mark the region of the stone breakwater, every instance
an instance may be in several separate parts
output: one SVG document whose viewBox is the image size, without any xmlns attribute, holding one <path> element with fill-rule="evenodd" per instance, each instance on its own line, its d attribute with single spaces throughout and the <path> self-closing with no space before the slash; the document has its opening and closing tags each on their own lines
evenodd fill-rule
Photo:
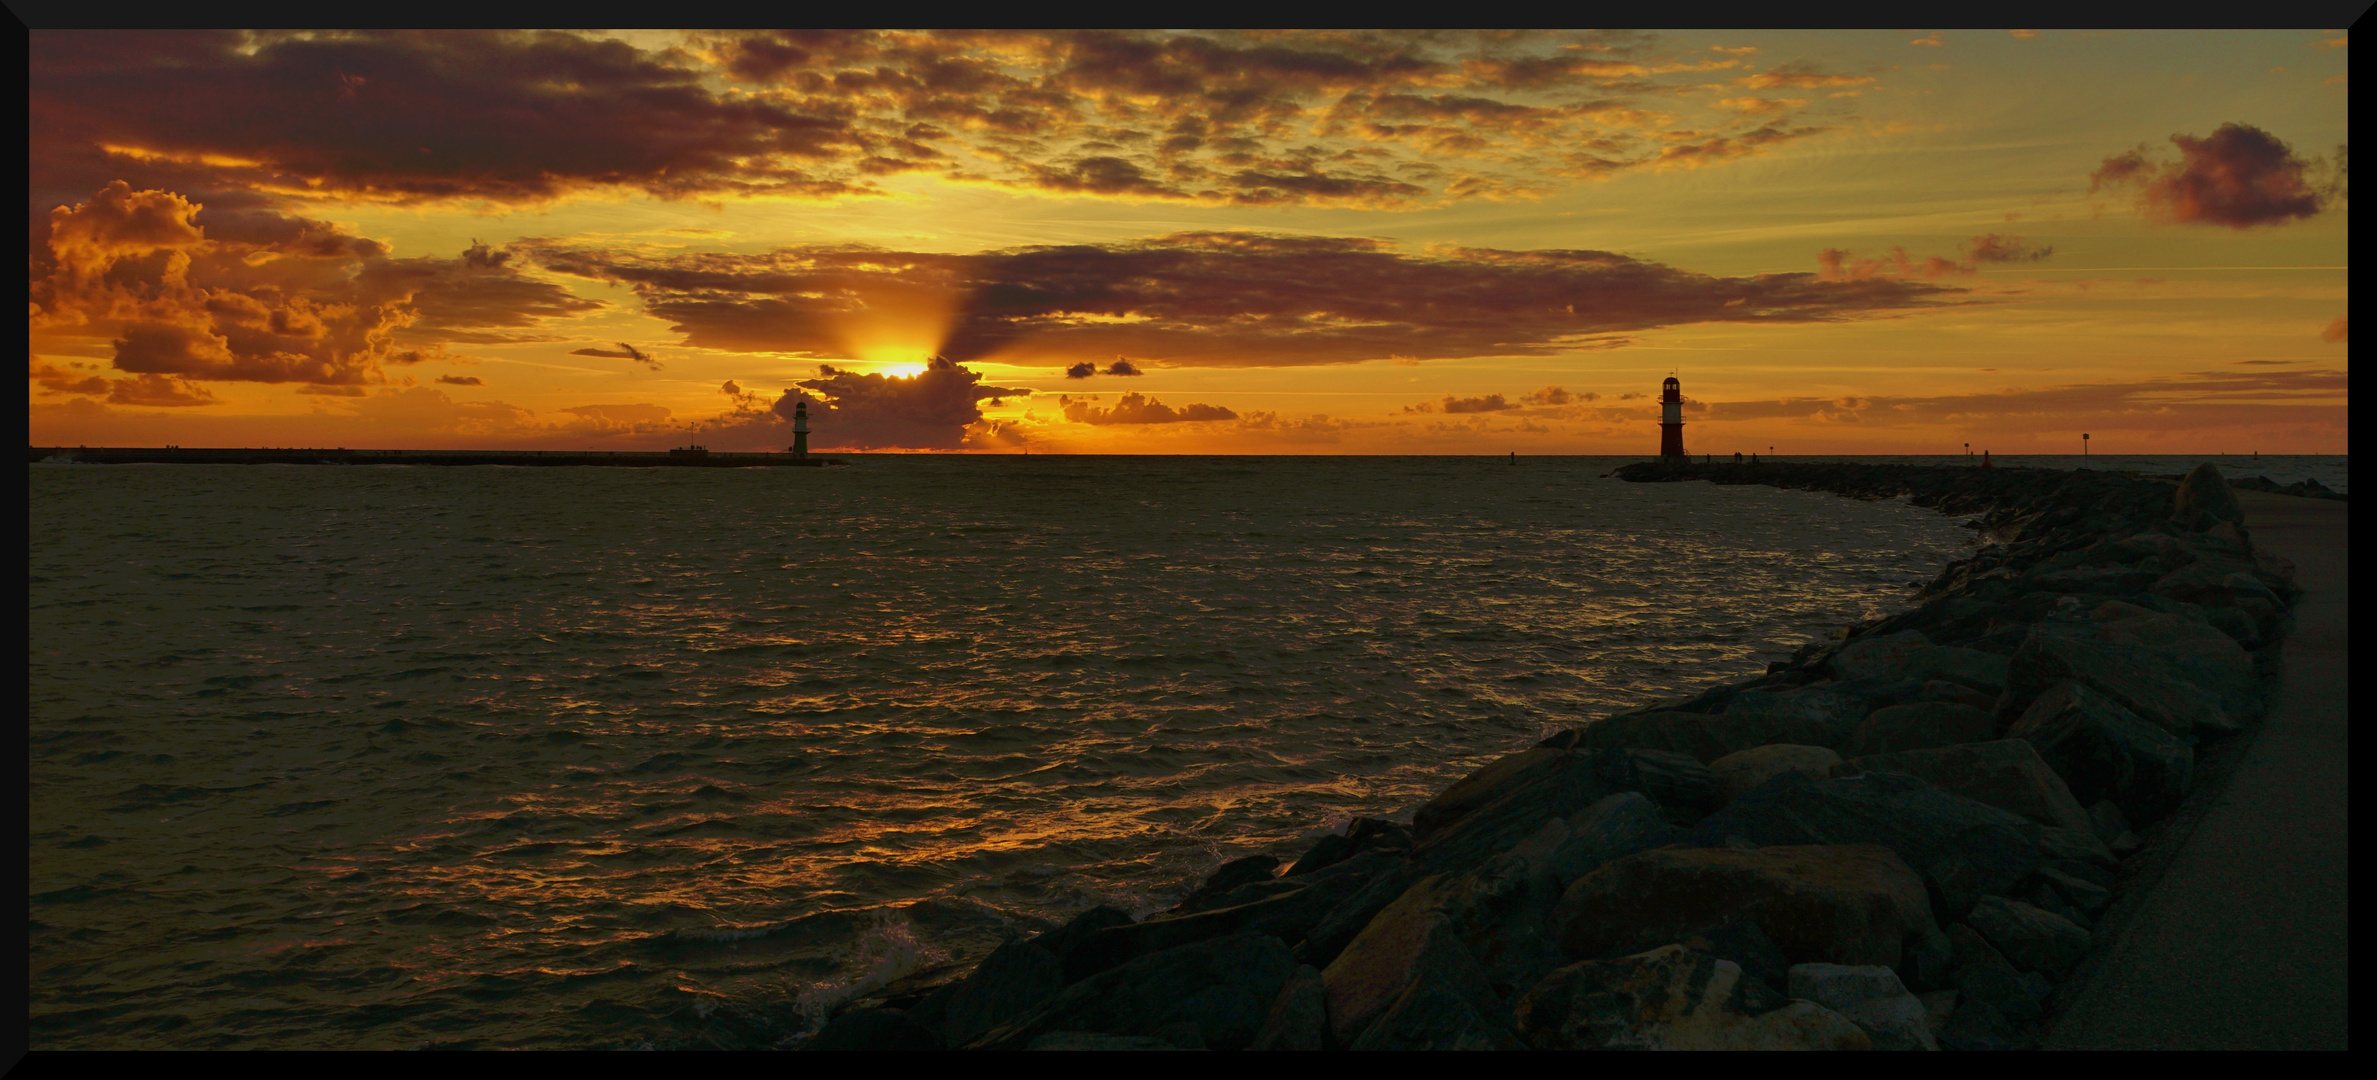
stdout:
<svg viewBox="0 0 2377 1080">
<path fill-rule="evenodd" d="M 2254 549 L 2237 501 L 2209 465 L 2178 483 L 2096 472 L 1846 465 L 1650 465 L 1621 468 L 1623 480 L 1772 484 L 1872 498 L 1899 497 L 1973 519 L 1996 543 L 1944 570 L 1914 609 L 1809 645 L 1762 676 L 1587 723 L 1480 768 L 1418 809 L 1409 825 L 1360 818 L 1284 867 L 1267 855 L 1231 861 L 1170 910 L 1141 919 L 1100 906 L 1047 933 L 1008 941 L 979 962 L 898 981 L 848 1005 L 801 1045 L 816 1049 L 1459 1049 L 1734 1048 L 2018 1049 L 2035 1046 L 2067 986 L 2108 943 L 2149 848 L 2197 780 L 2200 755 L 2219 750 L 2256 719 L 2293 591 L 2290 564 Z"/>
</svg>

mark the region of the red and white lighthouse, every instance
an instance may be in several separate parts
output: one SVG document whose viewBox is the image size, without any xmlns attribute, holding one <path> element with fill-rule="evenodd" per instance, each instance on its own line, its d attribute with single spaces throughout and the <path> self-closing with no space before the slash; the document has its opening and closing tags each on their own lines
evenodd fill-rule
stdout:
<svg viewBox="0 0 2377 1080">
<path fill-rule="evenodd" d="M 1680 386 L 1679 380 L 1672 376 L 1664 381 L 1661 399 L 1661 457 L 1666 458 L 1681 458 L 1687 455 L 1683 445 Z"/>
</svg>

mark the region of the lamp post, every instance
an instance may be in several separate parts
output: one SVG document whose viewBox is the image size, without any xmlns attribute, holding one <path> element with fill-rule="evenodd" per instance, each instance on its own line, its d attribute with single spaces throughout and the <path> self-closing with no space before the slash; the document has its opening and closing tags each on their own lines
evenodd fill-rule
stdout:
<svg viewBox="0 0 2377 1080">
<path fill-rule="evenodd" d="M 2091 436 L 2087 433 L 2082 433 L 2084 458 L 2088 456 L 2088 442 Z"/>
</svg>

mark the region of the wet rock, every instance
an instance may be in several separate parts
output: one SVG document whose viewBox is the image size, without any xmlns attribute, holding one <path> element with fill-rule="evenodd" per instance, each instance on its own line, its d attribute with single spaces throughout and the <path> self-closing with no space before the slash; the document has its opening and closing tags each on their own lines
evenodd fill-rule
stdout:
<svg viewBox="0 0 2377 1080">
<path fill-rule="evenodd" d="M 1062 1031 L 1043 1034 L 1032 1039 L 1023 1049 L 1033 1051 L 1177 1051 L 1183 1048 L 1158 1037 L 1116 1035 L 1087 1032 Z"/>
<path fill-rule="evenodd" d="M 2041 625 L 2033 628 L 2015 654 L 2009 668 L 2009 686 L 2000 703 L 2000 719 L 2014 720 L 2051 685 L 2064 680 L 2076 680 L 2119 703 L 2132 713 L 2178 736 L 2197 730 L 2220 732 L 2234 729 L 2234 721 L 2224 712 L 2218 698 L 2189 681 L 2170 663 L 2147 650 L 2114 645 L 2095 639 L 2081 628 Z"/>
<path fill-rule="evenodd" d="M 2087 808 L 2092 833 L 2103 843 L 2107 845 L 2124 833 L 2131 831 L 2127 818 L 2116 803 L 2107 800 L 2099 800 Z"/>
<path fill-rule="evenodd" d="M 1484 805 L 1500 798 L 1512 790 L 1525 787 L 1545 778 L 1571 760 L 1574 755 L 1565 750 L 1539 747 L 1502 757 L 1481 767 L 1453 784 L 1421 806 L 1413 815 L 1412 833 L 1416 841 L 1423 841 L 1453 822 Z"/>
<path fill-rule="evenodd" d="M 1789 970 L 1787 992 L 1791 998 L 1809 1000 L 1843 1016 L 1866 1032 L 1876 1050 L 1937 1050 L 1924 1003 L 1908 991 L 1891 968 L 1873 965 L 1855 966 L 1816 963 L 1796 965 Z"/>
<path fill-rule="evenodd" d="M 2039 973 L 2023 973 L 1969 926 L 1957 923 L 1946 930 L 1954 955 L 1956 987 L 1964 1004 L 1984 1004 L 2005 1018 L 2022 1024 L 2041 1019 L 2052 987 Z"/>
<path fill-rule="evenodd" d="M 1862 704 L 1863 710 L 1869 715 L 1875 710 L 1926 699 L 1926 683 L 1922 680 L 1895 674 L 1838 681 L 1823 685 L 1831 692 L 1857 698 Z"/>
<path fill-rule="evenodd" d="M 1984 896 L 1967 916 L 1967 923 L 2017 968 L 2057 978 L 2067 973 L 2085 957 L 2091 940 L 2088 931 L 2068 920 L 2030 904 L 1998 896 Z"/>
<path fill-rule="evenodd" d="M 2039 825 L 2019 816 L 1954 794 L 1912 776 L 1882 772 L 1819 782 L 1785 773 L 1701 821 L 1693 830 L 1694 843 L 1715 847 L 1736 836 L 1761 845 L 1879 844 L 1891 849 L 1932 888 L 1943 918 L 1955 918 L 1983 893 L 2008 891 L 2037 867 Z M 1870 961 L 1805 955 L 1798 959 L 1858 963 Z"/>
<path fill-rule="evenodd" d="M 1937 1041 L 1947 1022 L 1957 1003 L 1958 992 L 1953 989 L 1941 989 L 1917 994 L 1926 1011 L 1927 1027 Z"/>
<path fill-rule="evenodd" d="M 1556 972 L 1518 1001 L 1514 1014 L 1522 1037 L 1537 1049 L 1869 1049 L 1873 1043 L 1864 1031 L 1840 1015 L 1809 1001 L 1788 1001 L 1743 974 L 1739 966 L 1674 944 L 1633 956 L 1575 964 Z"/>
<path fill-rule="evenodd" d="M 2037 1043 L 2036 1035 L 2024 1025 L 2018 1023 L 1987 1003 L 1963 999 L 1946 1018 L 1937 1037 L 1941 1049 L 1955 1051 L 2010 1051 L 2026 1049 Z"/>
<path fill-rule="evenodd" d="M 1422 976 L 1406 987 L 1400 996 L 1348 1047 L 1352 1050 L 1522 1050 L 1526 1048 L 1499 1021 L 1500 1010 L 1490 1005 L 1482 1006 L 1459 988 L 1442 980 Z"/>
<path fill-rule="evenodd" d="M 939 1041 L 950 1046 L 963 1046 L 992 1029 L 1017 1018 L 1057 994 L 1065 985 L 1062 962 L 1041 947 L 1019 939 L 1011 939 L 997 948 L 957 985 L 940 1007 Z"/>
<path fill-rule="evenodd" d="M 1615 860 L 1569 886 L 1550 918 L 1562 950 L 1573 957 L 1608 957 L 1677 941 L 1698 930 L 1736 919 L 1753 923 L 1793 961 L 1899 964 L 1907 935 L 1934 924 L 1922 882 L 1893 852 L 1873 845 L 1767 847 L 1754 850 L 1719 848 L 1663 848 Z"/>
<path fill-rule="evenodd" d="M 1813 686 L 1782 692 L 1752 692 L 1734 696 L 1722 715 L 1709 724 L 1726 739 L 1729 751 L 1782 742 L 1810 745 L 1838 746 L 1867 715 L 1864 700 L 1853 695 L 1837 693 L 1824 686 Z"/>
<path fill-rule="evenodd" d="M 984 1035 L 969 1046 L 978 1049 L 1022 1049 L 1041 1036 L 1062 1031 L 1157 1037 L 1171 1024 L 1195 1024 L 1205 1043 L 1215 1049 L 1241 1049 L 1253 1041 L 1296 965 L 1287 947 L 1272 935 L 1240 933 L 1143 956 L 1069 986 L 1028 1013 Z"/>
<path fill-rule="evenodd" d="M 1717 803 L 1721 806 L 1762 785 L 1775 776 L 1785 772 L 1801 773 L 1814 778 L 1828 778 L 1832 767 L 1842 762 L 1841 755 L 1826 747 L 1777 743 L 1735 752 L 1718 759 L 1709 765 L 1717 790 Z"/>
<path fill-rule="evenodd" d="M 1851 757 L 1948 746 L 1994 739 L 2000 726 L 1990 712 L 1965 704 L 1929 701 L 1884 708 L 1868 716 L 1842 748 L 1842 756 Z"/>
<path fill-rule="evenodd" d="M 1308 873 L 1340 862 L 1356 853 L 1359 849 L 1353 840 L 1341 834 L 1332 833 L 1320 839 L 1301 856 L 1281 875 L 1285 879 Z"/>
<path fill-rule="evenodd" d="M 1944 680 L 1933 680 L 1922 683 L 1915 701 L 1950 703 L 1978 709 L 1986 713 L 1994 712 L 1997 695 L 1983 693 L 1968 686 Z"/>
<path fill-rule="evenodd" d="M 1030 940 L 1051 955 L 1062 964 L 1080 943 L 1096 931 L 1118 926 L 1131 926 L 1134 921 L 1129 913 L 1109 905 L 1101 904 L 1079 914 L 1062 926 Z"/>
<path fill-rule="evenodd" d="M 2008 657 L 1978 648 L 1952 645 L 1936 645 L 1931 648 L 1916 650 L 1909 654 L 1898 669 L 1900 674 L 1925 680 L 1938 680 L 1954 682 L 1993 697 L 2005 689 L 2008 670 Z"/>
<path fill-rule="evenodd" d="M 1347 945 L 1382 911 L 1427 874 L 1408 860 L 1387 867 L 1331 908 L 1306 934 L 1302 943 L 1295 947 L 1295 957 L 1304 964 L 1324 968 L 1336 959 Z"/>
<path fill-rule="evenodd" d="M 1279 860 L 1269 855 L 1254 855 L 1226 862 L 1171 910 L 1181 913 L 1192 913 L 1214 907 L 1219 898 L 1245 885 L 1275 881 Z"/>
<path fill-rule="evenodd" d="M 2016 897 L 2012 898 L 2067 921 L 2083 929 L 2087 929 L 2093 921 L 2089 916 L 2067 901 L 2063 894 L 2042 878 L 2033 882 Z"/>
<path fill-rule="evenodd" d="M 1610 717 L 1587 727 L 1582 736 L 1582 745 L 1591 748 L 1641 748 L 1683 753 L 1705 763 L 1732 751 L 1727 741 L 1708 726 L 1713 717 L 1702 713 L 1678 711 L 1654 711 Z"/>
<path fill-rule="evenodd" d="M 1906 945 L 1904 958 L 1899 968 L 1903 980 L 1913 989 L 1928 990 L 1954 986 L 1953 949 L 1944 932 L 1934 929 L 1918 932 Z"/>
<path fill-rule="evenodd" d="M 1410 830 L 1389 820 L 1367 817 L 1357 817 L 1349 824 L 1345 835 L 1354 842 L 1358 850 L 1365 852 L 1377 850 L 1407 852 L 1414 848 L 1415 842 Z"/>
<path fill-rule="evenodd" d="M 1788 956 L 1752 919 L 1734 918 L 1695 931 L 1681 938 L 1678 943 L 1690 950 L 1735 963 L 1743 969 L 1744 975 L 1769 987 L 1779 988 L 1786 985 L 1791 961 Z"/>
<path fill-rule="evenodd" d="M 1274 1001 L 1264 1024 L 1248 1048 L 1254 1050 L 1318 1051 L 1327 1048 L 1327 1023 L 1324 988 L 1321 972 L 1307 965 L 1299 965 Z"/>
<path fill-rule="evenodd" d="M 1685 840 L 1688 834 L 1667 821 L 1656 804 L 1640 792 L 1623 792 L 1606 797 L 1565 820 L 1559 838 L 1537 864 L 1559 890 L 1614 859 Z"/>
<path fill-rule="evenodd" d="M 1294 891 L 1246 903 L 1180 915 L 1160 915 L 1139 923 L 1108 927 L 1086 935 L 1064 958 L 1066 982 L 1075 982 L 1132 960 L 1192 943 L 1244 932 L 1259 933 L 1286 942 L 1300 941 L 1345 901 L 1360 892 L 1375 877 L 1401 870 L 1403 857 L 1390 851 L 1370 852 L 1298 878 Z"/>
<path fill-rule="evenodd" d="M 2209 624 L 2168 614 L 2154 613 L 2100 622 L 2096 629 L 2099 640 L 2152 653 L 2188 681 L 2216 697 L 2229 717 L 2253 716 L 2261 712 L 2262 696 L 2252 657 L 2234 638 Z"/>
<path fill-rule="evenodd" d="M 2180 483 L 2174 500 L 2173 517 L 2185 520 L 2202 513 L 2218 521 L 2243 521 L 2244 512 L 2219 470 L 2207 461 L 2191 470 Z"/>
<path fill-rule="evenodd" d="M 933 1050 L 944 1049 L 939 1036 L 914 1022 L 906 1011 L 894 1008 L 853 1009 L 834 1019 L 801 1046 L 801 1050 L 847 1051 L 916 1050 Z"/>
<path fill-rule="evenodd" d="M 2156 567 L 2098 566 L 2068 568 L 2024 577 L 2025 583 L 2042 590 L 2067 594 L 2123 594 L 2143 591 L 2155 583 L 2163 574 Z"/>
<path fill-rule="evenodd" d="M 2266 637 L 2287 607 L 2287 601 L 2267 583 L 2251 572 L 2252 566 L 2233 561 L 2208 559 L 2165 575 L 2151 586 L 2151 594 L 2201 606 L 2210 614 L 2224 609 L 2235 610 L 2255 627 L 2256 633 Z"/>
<path fill-rule="evenodd" d="M 2117 861 L 2106 845 L 2100 841 L 2091 830 L 2079 829 L 2042 828 L 2039 835 L 2038 848 L 2043 865 L 2051 863 L 2069 863 L 2097 868 L 2108 874 Z M 2097 870 L 2092 870 L 2088 876 L 2095 881 Z"/>
<path fill-rule="evenodd" d="M 2019 738 L 1987 742 L 1871 755 L 1845 761 L 1833 771 L 1840 776 L 1887 771 L 1911 774 L 1952 793 L 2023 816 L 2046 827 L 2086 830 L 2089 818 L 2059 775 L 2045 762 L 2030 743 Z"/>
<path fill-rule="evenodd" d="M 1331 1039 L 1342 1045 L 1354 1044 L 1419 982 L 1428 981 L 1468 1003 L 1473 1010 L 1493 1011 L 1496 1000 L 1483 971 L 1443 909 L 1455 903 L 1456 881 L 1445 874 L 1423 879 L 1376 916 L 1322 973 Z"/>
<path fill-rule="evenodd" d="M 1839 679 L 1850 680 L 1897 674 L 1908 654 L 1916 650 L 1929 647 L 1933 642 L 1920 631 L 1907 630 L 1884 635 L 1869 635 L 1844 644 L 1833 656 L 1830 663 L 1831 669 Z"/>
<path fill-rule="evenodd" d="M 1671 821 L 1688 825 L 1716 807 L 1718 793 L 1709 766 L 1687 754 L 1654 750 L 1630 749 L 1620 758 L 1614 755 L 1602 768 L 1612 785 L 1622 791 L 1640 792 L 1650 798 Z"/>
<path fill-rule="evenodd" d="M 1629 750 L 1579 749 L 1516 773 L 1500 787 L 1498 797 L 1482 803 L 1424 837 L 1412 851 L 1414 866 L 1423 873 L 1465 871 L 1510 848 L 1540 828 L 1547 819 L 1570 816 L 1621 790 L 1639 790 L 1647 784 L 1642 760 Z"/>
<path fill-rule="evenodd" d="M 2137 716 L 2110 697 L 2077 680 L 2063 680 L 2046 687 L 2007 731 L 2008 736 L 2029 742 L 2083 804 L 2110 799 L 2129 823 L 2157 820 L 2183 798 L 2192 784 L 2193 752 L 2186 742 Z"/>
</svg>

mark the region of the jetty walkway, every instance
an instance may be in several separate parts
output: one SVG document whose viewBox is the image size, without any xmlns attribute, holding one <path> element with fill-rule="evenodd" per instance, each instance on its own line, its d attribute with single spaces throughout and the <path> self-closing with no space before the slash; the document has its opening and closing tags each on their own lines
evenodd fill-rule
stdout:
<svg viewBox="0 0 2377 1080">
<path fill-rule="evenodd" d="M 2294 610 L 2296 626 L 2282 646 L 2283 672 L 2261 730 L 2225 787 L 2204 792 L 2207 804 L 2103 962 L 2049 1034 L 2048 1049 L 2348 1049 L 2348 511 L 2345 503 L 2238 491 L 2255 546 L 2293 560 L 2303 594 Z"/>
</svg>

